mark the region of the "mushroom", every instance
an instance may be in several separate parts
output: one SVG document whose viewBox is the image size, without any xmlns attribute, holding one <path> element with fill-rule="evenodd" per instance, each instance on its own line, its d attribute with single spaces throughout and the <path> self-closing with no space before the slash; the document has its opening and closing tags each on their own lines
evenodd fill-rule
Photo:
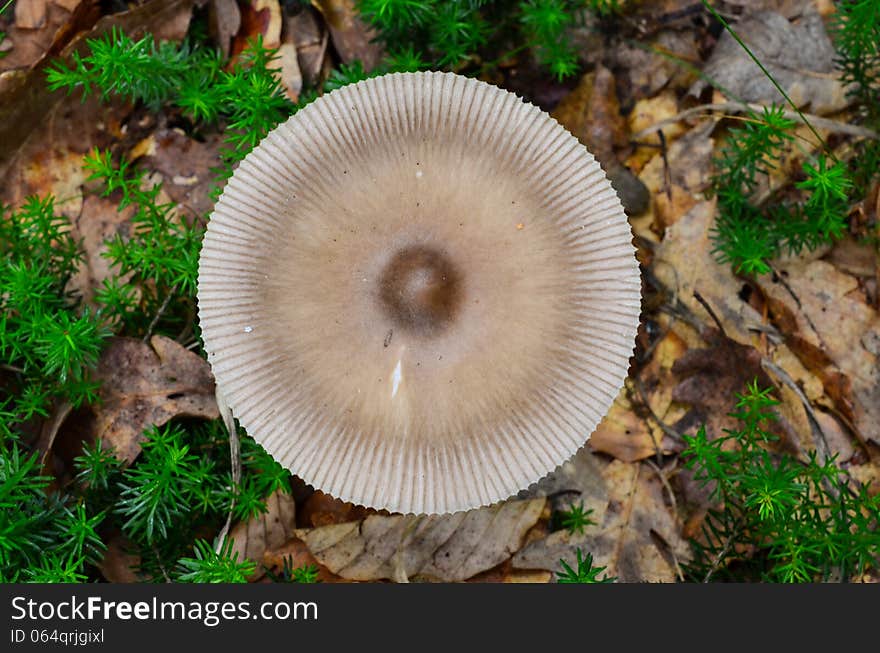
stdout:
<svg viewBox="0 0 880 653">
<path fill-rule="evenodd" d="M 640 312 L 640 279 L 629 226 L 618 198 L 592 154 L 547 114 L 496 86 L 450 73 L 390 74 L 347 86 L 321 97 L 274 130 L 239 164 L 211 215 L 199 262 L 198 302 L 203 341 L 220 391 L 243 427 L 278 461 L 314 487 L 355 504 L 407 513 L 444 513 L 474 508 L 505 499 L 554 470 L 582 447 L 611 405 L 626 376 Z"/>
</svg>

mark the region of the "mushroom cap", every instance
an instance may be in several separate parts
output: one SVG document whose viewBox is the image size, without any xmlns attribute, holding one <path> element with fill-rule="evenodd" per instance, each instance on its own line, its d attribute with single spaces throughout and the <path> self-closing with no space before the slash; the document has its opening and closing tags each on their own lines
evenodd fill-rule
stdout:
<svg viewBox="0 0 880 653">
<path fill-rule="evenodd" d="M 449 73 L 390 74 L 341 88 L 314 101 L 273 131 L 244 159 L 228 183 L 210 219 L 199 262 L 198 299 L 202 336 L 219 390 L 242 425 L 277 460 L 314 487 L 356 504 L 408 513 L 442 513 L 470 509 L 505 499 L 540 479 L 576 453 L 604 416 L 624 382 L 640 316 L 640 279 L 629 226 L 618 197 L 591 153 L 547 114 L 497 86 Z"/>
</svg>

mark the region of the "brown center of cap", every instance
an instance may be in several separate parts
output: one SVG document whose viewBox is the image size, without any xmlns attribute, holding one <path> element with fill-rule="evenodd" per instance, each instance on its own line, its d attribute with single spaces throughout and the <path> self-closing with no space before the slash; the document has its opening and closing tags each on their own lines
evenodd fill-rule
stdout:
<svg viewBox="0 0 880 653">
<path fill-rule="evenodd" d="M 460 304 L 462 289 L 460 275 L 446 255 L 438 250 L 422 245 L 408 246 L 397 252 L 383 269 L 379 281 L 379 296 L 384 309 L 395 324 L 400 328 L 428 336 L 437 334 L 451 323 Z"/>
</svg>

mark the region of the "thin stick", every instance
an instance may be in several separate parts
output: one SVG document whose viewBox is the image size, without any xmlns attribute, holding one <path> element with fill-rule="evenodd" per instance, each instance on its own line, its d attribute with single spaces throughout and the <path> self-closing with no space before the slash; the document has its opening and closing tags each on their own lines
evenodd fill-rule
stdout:
<svg viewBox="0 0 880 653">
<path fill-rule="evenodd" d="M 733 101 L 719 103 L 710 103 L 697 106 L 684 110 L 673 116 L 659 121 L 648 127 L 632 135 L 631 139 L 636 141 L 656 132 L 666 125 L 675 123 L 693 116 L 715 111 L 725 112 L 744 111 L 751 111 L 758 113 L 769 107 L 756 103 L 744 103 Z M 820 128 L 838 133 L 875 140 L 880 139 L 880 134 L 868 128 L 810 114 L 799 114 L 789 110 L 783 110 L 783 116 L 787 119 L 802 122 L 801 115 Z"/>
<path fill-rule="evenodd" d="M 148 342 L 159 320 L 166 310 L 172 298 L 176 293 L 178 288 L 178 284 L 175 284 L 169 292 L 153 318 L 142 340 L 145 344 Z"/>
</svg>

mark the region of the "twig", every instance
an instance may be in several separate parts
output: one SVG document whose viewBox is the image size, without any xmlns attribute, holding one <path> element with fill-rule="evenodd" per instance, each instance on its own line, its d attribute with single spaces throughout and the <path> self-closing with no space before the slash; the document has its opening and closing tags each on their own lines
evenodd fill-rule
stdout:
<svg viewBox="0 0 880 653">
<path fill-rule="evenodd" d="M 715 323 L 722 335 L 726 338 L 728 337 L 724 328 L 720 320 L 710 305 L 696 289 L 693 293 L 694 298 L 705 308 Z"/>
<path fill-rule="evenodd" d="M 235 504 L 235 492 L 240 484 L 242 472 L 242 467 L 240 449 L 240 443 L 232 412 L 222 395 L 216 390 L 216 399 L 221 417 L 229 435 L 231 471 L 233 490 L 232 497 L 226 521 L 216 539 L 215 548 L 216 553 L 220 553 L 230 530 Z"/>
<path fill-rule="evenodd" d="M 686 109 L 668 118 L 663 119 L 644 129 L 632 135 L 631 140 L 638 140 L 656 132 L 666 125 L 675 123 L 695 115 L 700 115 L 708 112 L 717 111 L 725 112 L 744 111 L 761 112 L 768 107 L 761 104 L 730 101 L 721 103 L 710 103 L 697 106 Z M 817 127 L 834 132 L 875 140 L 880 139 L 880 134 L 868 128 L 822 117 L 811 114 L 801 114 L 788 110 L 783 110 L 783 116 L 787 119 L 796 121 L 805 124 L 801 116 Z"/>
<path fill-rule="evenodd" d="M 152 545 L 152 551 L 156 556 L 158 564 L 166 583 L 172 583 L 171 579 L 168 574 L 164 565 L 158 548 L 154 542 Z"/>
<path fill-rule="evenodd" d="M 163 315 L 169 304 L 172 297 L 176 294 L 179 284 L 175 284 L 169 292 L 153 318 L 141 342 L 147 343 L 152 335 L 153 331 L 162 315 Z"/>
<path fill-rule="evenodd" d="M 735 537 L 737 536 L 742 524 L 743 518 L 740 517 L 733 529 L 724 546 L 718 554 L 703 579 L 703 583 L 709 583 L 712 576 L 718 569 L 732 546 Z"/>
</svg>

